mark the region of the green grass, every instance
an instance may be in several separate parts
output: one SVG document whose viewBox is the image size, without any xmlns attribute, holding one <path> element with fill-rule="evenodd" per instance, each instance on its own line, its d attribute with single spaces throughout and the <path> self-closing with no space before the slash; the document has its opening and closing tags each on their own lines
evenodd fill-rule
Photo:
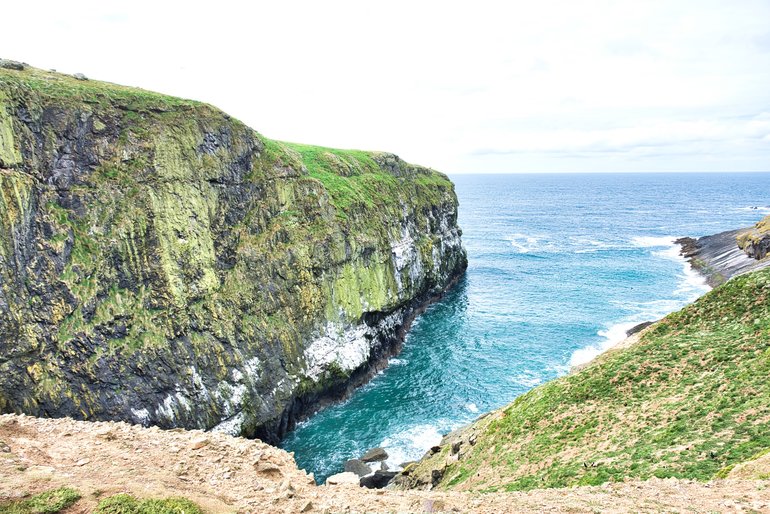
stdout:
<svg viewBox="0 0 770 514">
<path fill-rule="evenodd" d="M 452 185 L 445 176 L 434 171 L 400 162 L 400 167 L 395 173 L 381 166 L 377 159 L 384 159 L 385 154 L 355 150 L 344 150 L 294 143 L 279 143 L 286 148 L 297 153 L 310 176 L 318 180 L 323 184 L 340 213 L 359 207 L 368 209 L 386 207 L 397 207 L 398 203 L 413 194 L 415 186 L 420 189 L 420 194 L 429 199 Z M 413 180 L 406 181 L 407 177 Z"/>
<path fill-rule="evenodd" d="M 104 499 L 100 501 L 95 512 L 97 514 L 203 514 L 203 510 L 195 503 L 185 498 L 177 497 L 162 499 L 140 499 L 128 494 L 119 494 Z"/>
<path fill-rule="evenodd" d="M 22 71 L 0 69 L 0 81 L 15 86 L 21 85 L 45 98 L 58 101 L 60 105 L 77 104 L 87 103 L 105 105 L 109 104 L 117 105 L 135 112 L 162 112 L 174 109 L 185 108 L 194 108 L 206 105 L 200 102 L 178 98 L 137 88 L 125 86 L 94 80 L 78 80 L 68 75 L 43 70 L 29 67 Z"/>
<path fill-rule="evenodd" d="M 34 495 L 27 499 L 15 501 L 10 503 L 0 504 L 0 513 L 5 514 L 52 514 L 57 513 L 67 508 L 75 503 L 81 496 L 76 490 L 67 487 L 63 487 Z"/>
<path fill-rule="evenodd" d="M 499 486 L 511 490 L 597 484 L 627 478 L 674 477 L 706 480 L 727 474 L 724 470 L 753 457 L 770 446 L 770 322 L 770 269 L 733 279 L 682 310 L 665 318 L 628 349 L 610 352 L 581 372 L 547 383 L 516 399 L 497 419 L 481 421 L 483 432 L 469 454 L 446 470 L 443 483 L 445 487 L 460 486 L 475 488 L 492 475 Z"/>
</svg>

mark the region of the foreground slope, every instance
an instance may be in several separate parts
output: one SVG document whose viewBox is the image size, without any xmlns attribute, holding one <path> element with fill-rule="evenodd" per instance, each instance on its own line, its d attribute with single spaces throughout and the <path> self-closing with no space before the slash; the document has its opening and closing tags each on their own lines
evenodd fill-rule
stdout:
<svg viewBox="0 0 770 514">
<path fill-rule="evenodd" d="M 449 286 L 465 269 L 466 259 L 457 224 L 457 202 L 452 183 L 439 172 L 408 164 L 391 154 L 328 149 L 270 141 L 212 106 L 135 89 L 43 71 L 3 61 L 0 71 L 0 412 L 23 412 L 36 415 L 119 420 L 169 427 L 212 428 L 277 441 L 299 416 L 365 380 L 397 348 L 414 312 Z"/>
<path fill-rule="evenodd" d="M 477 514 L 511 512 L 716 512 L 736 508 L 759 511 L 770 507 L 770 482 L 750 480 L 719 480 L 706 484 L 685 480 L 634 481 L 603 486 L 482 494 L 454 491 L 416 491 L 370 490 L 352 486 L 316 486 L 309 476 L 296 468 L 290 454 L 257 441 L 231 437 L 223 434 L 149 429 L 112 422 L 91 423 L 61 419 L 41 419 L 6 415 L 0 417 L 0 513 L 9 501 L 22 501 L 36 493 L 66 487 L 77 492 L 81 498 L 67 512 L 92 512 L 96 505 L 122 492 L 145 498 L 184 497 L 198 504 L 204 512 L 315 513 L 471 512 Z"/>
<path fill-rule="evenodd" d="M 414 487 L 437 486 L 456 489 L 489 490 L 517 490 L 603 483 L 609 481 L 671 477 L 705 480 L 727 475 L 733 467 L 760 455 L 770 448 L 770 274 L 767 268 L 732 279 L 680 311 L 670 315 L 642 333 L 635 345 L 606 353 L 583 370 L 535 388 L 509 405 L 445 439 L 444 444 L 401 478 L 403 484 Z"/>
</svg>

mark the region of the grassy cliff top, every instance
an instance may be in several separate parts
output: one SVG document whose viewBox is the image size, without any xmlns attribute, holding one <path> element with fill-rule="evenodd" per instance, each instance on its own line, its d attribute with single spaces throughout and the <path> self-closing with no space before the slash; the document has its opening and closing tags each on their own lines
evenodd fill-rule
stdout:
<svg viewBox="0 0 770 514">
<path fill-rule="evenodd" d="M 629 478 L 674 477 L 705 480 L 726 475 L 736 465 L 770 449 L 770 319 L 770 270 L 763 270 L 735 278 L 648 329 L 633 346 L 608 352 L 581 371 L 542 385 L 516 399 L 512 404 L 466 429 L 458 460 L 448 443 L 438 453 L 423 461 L 413 475 L 429 483 L 431 470 L 443 470 L 442 486 L 465 489 L 512 490 L 597 484 Z"/>
<path fill-rule="evenodd" d="M 55 101 L 64 106 L 69 106 L 78 104 L 111 105 L 138 112 L 161 112 L 176 109 L 185 109 L 203 107 L 208 105 L 201 102 L 183 99 L 142 89 L 89 79 L 80 80 L 71 75 L 26 66 L 23 70 L 8 69 L 0 67 L 0 84 L 6 87 L 21 86 L 38 94 L 42 99 Z"/>
<path fill-rule="evenodd" d="M 229 124 L 248 130 L 239 122 L 211 105 L 132 87 L 67 75 L 26 66 L 23 70 L 0 68 L 0 108 L 4 97 L 12 102 L 20 97 L 33 98 L 35 105 L 77 109 L 89 112 L 117 113 L 124 124 L 140 138 L 151 138 L 157 131 L 207 120 Z M 304 172 L 323 183 L 341 213 L 355 205 L 370 208 L 399 199 L 415 192 L 409 188 L 403 189 L 405 180 L 414 184 L 428 200 L 436 201 L 453 186 L 446 176 L 434 170 L 406 163 L 395 155 L 383 152 L 344 150 L 271 140 L 251 131 L 264 147 L 263 157 L 269 162 Z"/>
</svg>

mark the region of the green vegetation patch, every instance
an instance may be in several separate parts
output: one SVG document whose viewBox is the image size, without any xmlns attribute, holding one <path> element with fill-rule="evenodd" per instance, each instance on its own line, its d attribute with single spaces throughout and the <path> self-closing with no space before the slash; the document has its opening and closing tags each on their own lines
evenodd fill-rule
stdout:
<svg viewBox="0 0 770 514">
<path fill-rule="evenodd" d="M 72 505 L 82 497 L 76 490 L 66 487 L 59 488 L 41 493 L 24 500 L 20 500 L 5 504 L 0 504 L 0 513 L 5 514 L 52 514 L 57 513 L 67 508 Z"/>
<path fill-rule="evenodd" d="M 80 80 L 67 75 L 29 67 L 22 71 L 0 69 L 0 82 L 17 86 L 21 85 L 35 92 L 44 98 L 58 101 L 63 106 L 75 104 L 118 105 L 129 110 L 143 112 L 161 112 L 174 109 L 199 107 L 205 105 L 200 102 L 178 98 L 137 88 L 124 86 L 95 80 Z"/>
<path fill-rule="evenodd" d="M 386 154 L 356 150 L 343 150 L 293 143 L 280 143 L 286 148 L 297 153 L 310 176 L 320 181 L 328 192 L 335 207 L 342 213 L 358 206 L 369 209 L 396 205 L 405 199 L 415 198 L 408 195 L 414 194 L 414 186 L 418 187 L 426 199 L 437 200 L 437 194 L 452 186 L 445 176 L 433 171 L 393 160 L 395 169 L 389 170 L 381 165 L 375 158 L 385 158 Z M 399 175 L 399 171 L 403 171 L 403 176 Z"/>
<path fill-rule="evenodd" d="M 179 497 L 175 497 L 163 499 L 140 499 L 128 494 L 119 494 L 104 499 L 100 501 L 95 512 L 97 514 L 203 514 L 204 511 L 195 503 L 185 498 Z"/>
<path fill-rule="evenodd" d="M 770 323 L 770 270 L 762 270 L 731 280 L 680 311 L 669 315 L 641 337 L 637 344 L 627 349 L 608 352 L 581 372 L 549 382 L 516 399 L 496 420 L 482 422 L 482 435 L 457 464 L 451 464 L 444 473 L 443 485 L 482 489 L 494 486 L 510 490 L 597 484 L 629 478 L 672 477 L 705 480 L 724 475 L 724 471 L 770 447 Z"/>
</svg>

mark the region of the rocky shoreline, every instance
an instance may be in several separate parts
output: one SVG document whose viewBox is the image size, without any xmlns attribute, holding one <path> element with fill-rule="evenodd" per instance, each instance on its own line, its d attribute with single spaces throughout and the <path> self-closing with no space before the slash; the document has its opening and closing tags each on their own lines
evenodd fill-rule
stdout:
<svg viewBox="0 0 770 514">
<path fill-rule="evenodd" d="M 732 230 L 698 238 L 685 237 L 676 240 L 675 243 L 681 246 L 681 255 L 687 259 L 691 266 L 705 277 L 708 284 L 713 287 L 721 284 L 735 276 L 769 266 L 770 261 L 767 257 L 767 249 L 770 245 L 770 237 L 760 229 L 767 223 L 768 217 L 759 222 L 753 227 Z"/>
<path fill-rule="evenodd" d="M 437 293 L 430 293 L 414 300 L 395 313 L 402 318 L 397 329 L 384 337 L 381 344 L 372 348 L 370 360 L 355 371 L 344 381 L 328 389 L 294 398 L 284 410 L 279 418 L 263 425 L 254 432 L 253 437 L 272 444 L 277 444 L 299 423 L 326 407 L 345 400 L 358 388 L 364 385 L 386 367 L 389 359 L 400 353 L 406 336 L 414 320 L 432 304 L 442 299 L 447 292 L 451 290 L 464 275 L 467 264 L 456 270 L 446 287 Z"/>
</svg>

